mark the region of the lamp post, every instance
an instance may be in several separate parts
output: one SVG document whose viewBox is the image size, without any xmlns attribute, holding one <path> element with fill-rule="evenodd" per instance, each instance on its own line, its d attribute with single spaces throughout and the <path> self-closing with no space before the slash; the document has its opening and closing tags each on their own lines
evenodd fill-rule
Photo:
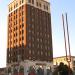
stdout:
<svg viewBox="0 0 75 75">
<path fill-rule="evenodd" d="M 18 57 L 18 75 L 19 75 L 20 65 L 21 60 L 21 56 L 19 54 Z"/>
</svg>

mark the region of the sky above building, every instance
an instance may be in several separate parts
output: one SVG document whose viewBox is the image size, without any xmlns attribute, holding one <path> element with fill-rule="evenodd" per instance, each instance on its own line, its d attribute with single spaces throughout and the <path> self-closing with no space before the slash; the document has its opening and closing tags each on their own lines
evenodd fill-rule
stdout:
<svg viewBox="0 0 75 75">
<path fill-rule="evenodd" d="M 51 8 L 50 6 L 51 10 L 51 15 L 52 29 L 52 34 L 53 48 L 53 53 L 54 57 L 63 56 L 65 55 L 65 51 L 64 40 L 63 28 L 62 23 L 62 12 L 64 15 L 67 11 L 68 17 L 68 23 L 69 29 L 70 41 L 71 51 L 71 55 L 75 56 L 75 45 L 74 47 L 75 39 L 74 41 L 75 35 L 74 36 L 75 29 L 75 25 L 74 27 L 75 21 L 75 10 L 74 6 L 75 4 L 75 0 L 47 0 L 50 2 Z M 0 67 L 5 67 L 6 65 L 6 58 L 7 54 L 6 56 L 7 52 L 6 52 L 7 50 L 7 28 L 8 22 L 7 24 L 8 18 L 7 19 L 8 15 L 8 4 L 13 0 L 0 0 Z"/>
</svg>

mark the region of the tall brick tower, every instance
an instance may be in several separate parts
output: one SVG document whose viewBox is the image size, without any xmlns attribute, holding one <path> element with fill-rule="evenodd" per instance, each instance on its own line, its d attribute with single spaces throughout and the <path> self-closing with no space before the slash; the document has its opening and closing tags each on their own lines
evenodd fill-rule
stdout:
<svg viewBox="0 0 75 75">
<path fill-rule="evenodd" d="M 19 59 L 21 63 L 22 61 L 23 63 L 23 64 L 27 62 L 28 65 L 29 63 L 29 66 L 38 64 L 42 65 L 42 63 L 47 64 L 45 65 L 50 66 L 52 65 L 53 57 L 52 41 L 52 37 L 51 22 L 51 16 L 50 7 L 50 3 L 44 0 L 13 0 L 8 6 L 9 11 L 8 16 L 8 38 L 7 45 L 8 43 L 7 48 L 7 66 L 11 66 L 9 65 L 14 64 L 18 62 Z"/>
</svg>

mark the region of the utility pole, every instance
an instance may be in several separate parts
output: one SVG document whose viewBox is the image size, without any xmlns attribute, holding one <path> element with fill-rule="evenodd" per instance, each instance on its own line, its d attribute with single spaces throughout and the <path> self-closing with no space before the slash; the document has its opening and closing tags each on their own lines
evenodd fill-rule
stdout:
<svg viewBox="0 0 75 75">
<path fill-rule="evenodd" d="M 66 20 L 66 28 L 65 28 L 64 19 L 64 15 L 62 14 L 63 27 L 64 35 L 65 48 L 66 55 L 66 59 L 68 63 L 70 69 L 71 55 L 70 44 L 69 33 L 68 24 L 67 13 L 65 14 Z M 68 48 L 67 50 L 67 45 L 66 41 L 67 43 L 66 39 L 68 40 Z M 65 29 L 67 30 L 67 37 L 66 37 L 66 33 Z M 69 71 L 69 75 L 70 75 L 70 70 Z M 69 54 L 66 53 L 68 52 Z M 68 57 L 69 55 L 69 59 Z M 68 50 L 68 49 L 69 49 L 70 50 Z"/>
</svg>

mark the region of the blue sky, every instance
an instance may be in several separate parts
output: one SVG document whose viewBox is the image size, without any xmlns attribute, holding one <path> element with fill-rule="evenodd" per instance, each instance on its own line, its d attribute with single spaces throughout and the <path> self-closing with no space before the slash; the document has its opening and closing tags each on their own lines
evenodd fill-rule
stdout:
<svg viewBox="0 0 75 75">
<path fill-rule="evenodd" d="M 62 13 L 66 14 L 64 13 L 67 12 L 68 14 L 68 20 L 69 26 L 70 38 L 71 52 L 72 55 L 75 55 L 75 50 L 74 52 L 75 48 L 75 45 L 74 47 L 75 39 L 74 41 L 75 35 L 74 36 L 75 29 L 75 25 L 74 27 L 75 21 L 75 7 L 74 9 L 75 5 L 75 0 L 49 0 L 49 1 L 51 5 L 50 9 L 51 7 L 51 16 L 52 20 L 51 18 L 52 24 L 52 31 L 53 45 L 53 53 L 54 57 L 63 56 L 65 55 L 64 39 L 63 33 L 62 18 Z M 0 0 L 0 67 L 2 67 L 6 66 L 6 55 L 7 41 L 7 19 L 8 11 L 7 7 L 10 1 L 13 1 L 11 0 Z"/>
</svg>

